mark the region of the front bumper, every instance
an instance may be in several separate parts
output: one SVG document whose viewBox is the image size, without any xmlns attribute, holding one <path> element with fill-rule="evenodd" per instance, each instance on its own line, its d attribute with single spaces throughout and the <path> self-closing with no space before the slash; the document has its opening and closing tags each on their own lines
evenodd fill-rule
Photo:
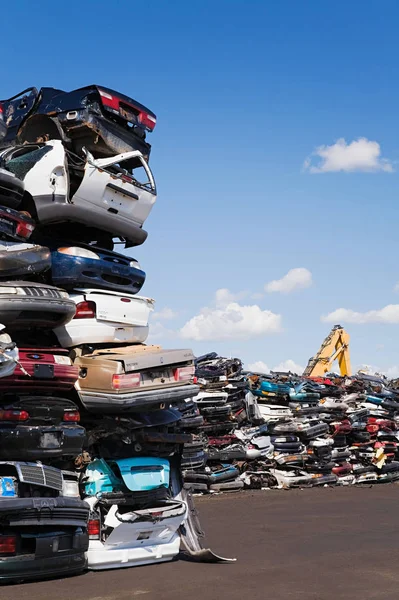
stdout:
<svg viewBox="0 0 399 600">
<path fill-rule="evenodd" d="M 145 272 L 136 268 L 111 262 L 110 260 L 92 259 L 67 255 L 55 251 L 52 254 L 52 280 L 54 285 L 62 287 L 66 289 L 75 289 L 79 287 L 99 288 L 104 289 L 132 294 L 138 293 L 144 284 L 145 278 Z"/>
<path fill-rule="evenodd" d="M 35 297 L 19 296 L 17 297 L 13 294 L 1 294 L 0 299 L 0 306 L 1 322 L 6 326 L 11 326 L 15 329 L 22 329 L 35 327 L 52 328 L 63 325 L 72 319 L 76 310 L 76 305 L 72 300 L 65 298 L 66 299 L 43 297 Z"/>
<path fill-rule="evenodd" d="M 84 407 L 88 410 L 93 410 L 105 413 L 112 412 L 125 411 L 131 409 L 142 409 L 150 407 L 158 407 L 163 404 L 166 405 L 195 396 L 198 392 L 198 386 L 191 384 L 148 391 L 132 392 L 120 394 L 109 392 L 89 391 L 76 388 Z"/>
<path fill-rule="evenodd" d="M 15 527 L 35 527 L 40 526 L 63 527 L 79 527 L 86 530 L 89 513 L 89 505 L 78 498 L 71 497 L 39 498 L 34 497 L 22 498 L 13 498 L 0 498 L 0 521 L 2 526 Z"/>
<path fill-rule="evenodd" d="M 50 268 L 51 264 L 51 255 L 48 248 L 41 246 L 33 246 L 32 248 L 15 251 L 0 251 L 0 277 L 5 280 L 27 275 L 31 276 L 42 272 Z"/>
</svg>

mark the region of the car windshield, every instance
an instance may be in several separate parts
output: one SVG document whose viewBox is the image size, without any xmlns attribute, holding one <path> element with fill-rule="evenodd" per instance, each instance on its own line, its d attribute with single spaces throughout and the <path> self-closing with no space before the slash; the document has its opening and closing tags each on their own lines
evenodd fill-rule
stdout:
<svg viewBox="0 0 399 600">
<path fill-rule="evenodd" d="M 47 146 L 37 147 L 30 149 L 21 149 L 12 154 L 10 159 L 6 159 L 6 169 L 15 174 L 19 179 L 23 180 L 27 174 L 41 158 L 51 150 L 51 147 Z"/>
</svg>

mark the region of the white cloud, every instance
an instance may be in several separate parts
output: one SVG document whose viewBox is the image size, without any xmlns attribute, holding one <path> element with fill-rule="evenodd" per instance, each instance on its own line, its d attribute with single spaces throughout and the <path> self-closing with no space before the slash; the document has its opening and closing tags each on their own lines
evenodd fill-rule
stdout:
<svg viewBox="0 0 399 600">
<path fill-rule="evenodd" d="M 340 308 L 328 314 L 321 317 L 321 321 L 336 323 L 344 322 L 357 324 L 374 323 L 382 323 L 399 324 L 399 305 L 392 304 L 384 307 L 384 308 L 377 310 L 372 310 L 364 312 L 357 312 L 350 309 Z"/>
<path fill-rule="evenodd" d="M 265 294 L 257 292 L 252 294 L 251 295 L 251 299 L 255 300 L 259 300 L 263 298 Z"/>
<path fill-rule="evenodd" d="M 250 364 L 246 367 L 246 370 L 269 374 L 270 370 L 267 364 L 262 361 L 257 361 L 255 362 Z"/>
<path fill-rule="evenodd" d="M 189 339 L 197 341 L 212 341 L 238 339 L 250 339 L 278 332 L 281 328 L 281 316 L 268 310 L 263 310 L 257 305 L 241 305 L 233 301 L 229 301 L 231 297 L 229 290 L 217 290 L 216 295 L 215 306 L 202 308 L 200 313 L 189 320 L 180 330 L 180 336 L 185 339 Z"/>
<path fill-rule="evenodd" d="M 378 371 L 384 374 L 390 379 L 398 378 L 399 376 L 399 365 L 395 365 L 390 367 L 384 369 L 384 368 L 380 371 Z"/>
<path fill-rule="evenodd" d="M 276 292 L 285 293 L 289 293 L 297 289 L 302 289 L 310 287 L 312 284 L 312 274 L 307 268 L 293 268 L 284 276 L 278 280 L 274 280 L 266 284 L 265 285 L 265 291 L 271 293 Z"/>
<path fill-rule="evenodd" d="M 161 339 L 165 339 L 167 338 L 172 339 L 177 337 L 176 331 L 166 328 L 163 324 L 159 322 L 154 322 L 156 323 L 150 324 L 149 333 L 146 343 L 158 344 Z"/>
<path fill-rule="evenodd" d="M 230 303 L 235 302 L 243 298 L 248 295 L 248 292 L 242 291 L 236 293 L 232 293 L 231 291 L 226 288 L 220 288 L 215 293 L 215 302 L 216 306 L 221 307 L 225 307 Z"/>
<path fill-rule="evenodd" d="M 271 370 L 276 371 L 289 371 L 293 373 L 302 374 L 305 368 L 301 366 L 296 363 L 291 359 L 288 359 L 288 360 L 281 362 Z"/>
<path fill-rule="evenodd" d="M 340 171 L 351 172 L 355 171 L 372 172 L 378 171 L 393 172 L 393 166 L 391 161 L 381 157 L 381 151 L 380 144 L 375 141 L 371 141 L 363 137 L 348 143 L 342 138 L 338 139 L 335 143 L 329 146 L 326 145 L 318 146 L 311 156 L 316 156 L 321 159 L 315 166 L 312 161 L 312 157 L 308 157 L 305 161 L 303 166 L 304 170 L 314 173 L 339 172 Z"/>
<path fill-rule="evenodd" d="M 270 371 L 289 371 L 293 373 L 302 374 L 304 370 L 304 368 L 296 363 L 291 359 L 283 361 L 271 369 L 270 370 L 266 363 L 260 360 L 255 362 L 248 365 L 247 370 L 264 373 L 269 373 Z"/>
<path fill-rule="evenodd" d="M 177 317 L 178 315 L 177 313 L 170 308 L 166 307 L 165 307 L 160 310 L 153 313 L 151 319 L 154 321 L 167 320 L 171 320 Z"/>
<path fill-rule="evenodd" d="M 399 281 L 394 287 L 394 291 L 397 292 L 399 292 Z"/>
</svg>

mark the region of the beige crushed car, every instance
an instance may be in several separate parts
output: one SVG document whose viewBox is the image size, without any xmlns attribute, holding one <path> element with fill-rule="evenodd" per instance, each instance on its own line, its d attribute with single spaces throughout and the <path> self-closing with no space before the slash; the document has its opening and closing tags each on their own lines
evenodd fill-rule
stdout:
<svg viewBox="0 0 399 600">
<path fill-rule="evenodd" d="M 194 357 L 191 349 L 163 349 L 159 346 L 136 345 L 99 349 L 83 356 L 80 349 L 75 349 L 75 363 L 79 368 L 79 377 L 76 387 L 83 405 L 86 409 L 104 413 L 122 411 L 129 409 L 145 410 L 149 408 L 159 408 L 197 395 L 200 389 L 194 383 Z"/>
</svg>

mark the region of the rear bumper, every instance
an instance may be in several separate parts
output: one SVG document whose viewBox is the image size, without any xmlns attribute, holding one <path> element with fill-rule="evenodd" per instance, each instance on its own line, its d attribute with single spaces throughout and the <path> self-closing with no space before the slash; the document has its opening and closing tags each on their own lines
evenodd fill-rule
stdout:
<svg viewBox="0 0 399 600">
<path fill-rule="evenodd" d="M 65 348 L 86 344 L 129 343 L 133 344 L 146 342 L 149 332 L 149 326 L 133 326 L 117 323 L 109 323 L 95 319 L 80 319 L 73 320 L 64 326 L 55 329 L 55 333 L 61 346 Z"/>
<path fill-rule="evenodd" d="M 22 580 L 36 580 L 56 576 L 77 574 L 83 571 L 87 568 L 87 559 L 84 550 L 75 550 L 67 555 L 63 554 L 56 555 L 52 557 L 37 558 L 33 555 L 19 556 L 7 558 L 2 558 L 0 562 L 0 581 L 4 583 Z"/>
<path fill-rule="evenodd" d="M 109 392 L 100 392 L 77 389 L 82 403 L 87 410 L 97 410 L 101 412 L 107 412 L 124 411 L 130 409 L 142 409 L 151 406 L 158 406 L 162 404 L 168 405 L 174 402 L 195 396 L 198 392 L 198 386 L 191 384 L 148 391 L 134 392 L 120 394 Z"/>
<path fill-rule="evenodd" d="M 81 453 L 85 438 L 85 429 L 78 425 L 70 425 L 62 427 L 53 427 L 45 426 L 41 427 L 27 426 L 16 426 L 13 428 L 7 428 L 3 426 L 0 426 L 0 455 L 3 460 L 40 460 L 48 458 L 55 458 L 71 456 L 75 456 Z M 59 447 L 43 447 L 43 433 L 53 434 L 60 442 Z M 1 502 L 0 504 L 0 514 L 1 512 Z"/>
<path fill-rule="evenodd" d="M 101 207 L 97 207 L 93 204 L 84 205 L 80 205 L 65 203 L 63 197 L 58 198 L 50 194 L 45 196 L 35 196 L 34 200 L 39 222 L 43 225 L 54 223 L 71 222 L 77 222 L 87 226 L 93 228 L 111 233 L 115 237 L 122 237 L 130 242 L 130 246 L 138 246 L 144 243 L 147 237 L 148 233 L 131 220 L 119 214 L 113 214 Z"/>
<path fill-rule="evenodd" d="M 52 391 L 56 392 L 72 390 L 78 378 L 78 368 L 71 365 L 62 365 L 35 361 L 35 359 L 30 360 L 20 360 L 20 363 L 29 375 L 25 375 L 18 364 L 12 376 L 0 378 L 0 393 L 11 390 L 38 391 Z M 37 376 L 34 371 L 36 365 L 43 368 L 43 373 L 48 367 L 48 378 Z"/>
<path fill-rule="evenodd" d="M 88 561 L 88 568 L 92 570 L 110 569 L 126 567 L 145 565 L 169 561 L 173 559 L 179 553 L 180 547 L 180 537 L 178 533 L 173 538 L 169 543 L 144 547 L 128 548 L 124 548 L 108 547 L 100 542 L 90 542 L 89 549 L 87 553 Z"/>
</svg>

